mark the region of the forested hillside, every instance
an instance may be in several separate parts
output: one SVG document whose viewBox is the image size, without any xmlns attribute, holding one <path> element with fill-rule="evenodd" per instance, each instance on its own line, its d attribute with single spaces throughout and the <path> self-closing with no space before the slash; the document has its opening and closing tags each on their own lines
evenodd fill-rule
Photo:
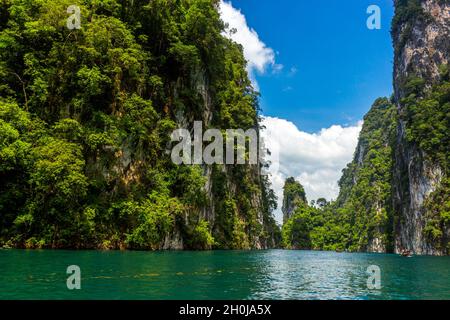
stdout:
<svg viewBox="0 0 450 320">
<path fill-rule="evenodd" d="M 204 128 L 259 128 L 257 95 L 249 80 L 241 47 L 224 36 L 226 27 L 219 17 L 217 1 L 203 0 L 104 1 L 92 0 L 2 0 L 0 4 L 0 245 L 33 248 L 39 247 L 66 248 L 190 249 L 227 248 L 240 249 L 273 247 L 280 235 L 271 213 L 276 203 L 266 177 L 260 175 L 260 166 L 189 166 L 173 164 L 167 151 L 170 146 L 170 133 L 178 127 L 192 129 L 194 121 L 202 121 Z M 80 29 L 69 29 L 67 7 L 74 4 L 81 8 Z"/>
<path fill-rule="evenodd" d="M 340 192 L 338 199 L 330 203 L 322 199 L 317 201 L 314 206 L 303 205 L 294 211 L 293 218 L 283 227 L 284 243 L 288 246 L 299 247 L 296 241 L 297 236 L 291 236 L 291 240 L 287 240 L 285 235 L 293 233 L 287 230 L 302 230 L 303 236 L 300 248 L 306 248 L 318 250 L 342 250 L 347 249 L 353 251 L 376 251 L 383 252 L 392 247 L 392 231 L 393 215 L 391 199 L 392 158 L 393 150 L 391 145 L 394 140 L 396 131 L 395 112 L 395 106 L 386 98 L 379 98 L 364 118 L 364 124 L 360 134 L 359 141 L 353 160 L 343 171 L 343 175 L 339 182 Z"/>
</svg>

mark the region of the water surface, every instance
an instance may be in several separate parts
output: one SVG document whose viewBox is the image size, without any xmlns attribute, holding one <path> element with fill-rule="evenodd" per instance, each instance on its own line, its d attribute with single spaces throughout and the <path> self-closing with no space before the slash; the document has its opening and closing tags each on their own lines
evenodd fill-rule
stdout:
<svg viewBox="0 0 450 320">
<path fill-rule="evenodd" d="M 155 252 L 19 250 L 0 250 L 0 299 L 225 299 L 450 299 L 450 257 L 422 257 L 404 258 L 396 255 L 272 250 L 264 251 Z M 78 265 L 81 270 L 81 290 L 68 290 L 66 284 L 68 265 Z M 367 269 L 372 264 L 381 268 L 381 290 L 371 290 L 367 288 Z"/>
</svg>

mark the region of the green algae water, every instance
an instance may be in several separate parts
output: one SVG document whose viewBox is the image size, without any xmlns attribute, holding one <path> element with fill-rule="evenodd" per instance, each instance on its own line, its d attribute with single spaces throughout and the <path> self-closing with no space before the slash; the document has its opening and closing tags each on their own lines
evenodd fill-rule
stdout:
<svg viewBox="0 0 450 320">
<path fill-rule="evenodd" d="M 159 252 L 83 251 L 20 250 L 0 250 L 0 299 L 147 299 L 151 300 L 168 299 L 278 299 L 286 300 L 309 299 L 450 299 L 450 257 L 435 257 L 421 256 L 405 258 L 396 255 L 272 250 L 266 251 Z M 81 290 L 67 290 L 66 280 L 69 276 L 66 271 L 69 265 L 78 265 L 81 270 Z M 377 265 L 381 271 L 381 290 L 369 290 L 367 286 L 367 267 Z"/>
</svg>

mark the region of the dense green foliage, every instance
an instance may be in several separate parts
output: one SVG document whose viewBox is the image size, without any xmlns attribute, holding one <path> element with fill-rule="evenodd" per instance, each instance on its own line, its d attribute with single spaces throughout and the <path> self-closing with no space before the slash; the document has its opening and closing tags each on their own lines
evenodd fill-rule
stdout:
<svg viewBox="0 0 450 320">
<path fill-rule="evenodd" d="M 368 250 L 370 242 L 376 238 L 381 240 L 385 249 L 392 246 L 392 229 L 393 215 L 391 207 L 392 151 L 392 144 L 396 129 L 396 108 L 387 98 L 380 98 L 374 104 L 364 119 L 364 124 L 360 134 L 358 147 L 354 159 L 343 172 L 339 185 L 341 192 L 336 202 L 328 203 L 323 199 L 319 199 L 315 202 L 315 206 L 301 206 L 283 228 L 283 244 L 288 247 L 330 250 L 340 250 L 361 251 Z"/>
<path fill-rule="evenodd" d="M 336 204 L 347 228 L 345 232 L 348 236 L 347 243 L 343 246 L 351 250 L 368 250 L 373 240 L 378 238 L 382 250 L 390 250 L 393 245 L 393 223 L 394 215 L 392 211 L 392 191 L 393 147 L 397 129 L 396 107 L 386 98 L 379 98 L 374 104 L 364 119 L 364 124 L 359 138 L 359 142 L 354 161 L 343 171 L 343 175 L 339 183 L 341 191 Z"/>
<path fill-rule="evenodd" d="M 323 199 L 316 200 L 316 207 L 300 206 L 283 227 L 283 246 L 290 248 L 361 251 L 385 251 L 389 252 L 393 250 L 395 229 L 401 218 L 393 207 L 393 152 L 396 147 L 397 118 L 404 122 L 407 143 L 416 145 L 424 154 L 422 161 L 428 161 L 441 169 L 442 175 L 441 181 L 436 190 L 425 198 L 424 232 L 429 242 L 437 249 L 449 252 L 448 231 L 450 227 L 450 181 L 449 177 L 450 137 L 450 87 L 448 66 L 443 66 L 441 72 L 441 80 L 430 89 L 425 88 L 423 79 L 413 76 L 407 79 L 403 87 L 406 96 L 401 102 L 402 112 L 398 113 L 397 108 L 386 98 L 378 99 L 365 117 L 354 159 L 343 171 L 343 175 L 339 183 L 340 191 L 338 199 L 334 202 L 322 205 Z"/>
<path fill-rule="evenodd" d="M 424 231 L 427 238 L 437 249 L 445 249 L 450 253 L 450 246 L 447 232 L 450 228 L 450 125 L 450 76 L 449 69 L 446 65 L 441 67 L 441 80 L 430 89 L 426 90 L 422 79 L 415 77 L 410 77 L 405 85 L 406 97 L 401 101 L 404 111 L 401 116 L 405 123 L 407 141 L 418 146 L 424 153 L 424 161 L 428 161 L 439 167 L 443 173 L 440 185 L 426 200 L 426 211 L 425 215 L 426 225 Z"/>
<path fill-rule="evenodd" d="M 217 9 L 217 1 L 203 0 L 104 1 L 94 0 L 4 0 L 0 5 L 0 243 L 25 247 L 83 247 L 153 249 L 163 248 L 172 235 L 180 234 L 185 247 L 197 249 L 254 247 L 258 240 L 273 245 L 277 230 L 271 211 L 274 205 L 274 198 L 267 181 L 257 175 L 259 168 L 247 166 L 212 167 L 212 197 L 206 188 L 205 168 L 197 166 L 176 166 L 170 160 L 170 155 L 166 152 L 171 133 L 180 118 L 188 123 L 202 119 L 205 125 L 220 128 L 258 128 L 257 93 L 251 88 L 241 47 L 223 36 L 225 28 Z M 66 27 L 67 7 L 76 3 L 81 9 L 81 30 L 70 30 Z M 212 207 L 217 209 L 215 220 L 208 218 L 204 213 Z M 262 199 L 260 208 L 251 203 L 252 194 Z M 258 213 L 263 215 L 263 224 L 258 219 Z"/>
<path fill-rule="evenodd" d="M 308 238 L 309 226 L 308 217 L 309 209 L 304 188 L 301 184 L 292 177 L 286 179 L 283 189 L 283 204 L 282 208 L 283 216 L 282 243 L 285 248 L 310 248 L 310 242 Z"/>
</svg>

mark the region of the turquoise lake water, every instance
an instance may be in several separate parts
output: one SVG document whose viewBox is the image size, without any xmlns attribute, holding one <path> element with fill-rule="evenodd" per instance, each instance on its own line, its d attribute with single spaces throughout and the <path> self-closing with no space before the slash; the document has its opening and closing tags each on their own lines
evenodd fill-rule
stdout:
<svg viewBox="0 0 450 320">
<path fill-rule="evenodd" d="M 285 299 L 450 299 L 450 257 L 435 257 L 421 256 L 405 258 L 396 255 L 274 250 L 262 251 L 155 252 L 19 250 L 0 250 L 0 299 L 195 299 Z M 66 281 L 69 276 L 66 272 L 68 265 L 78 265 L 81 271 L 81 290 L 68 290 Z M 381 290 L 370 290 L 367 286 L 367 267 L 377 265 L 381 271 Z"/>
</svg>

